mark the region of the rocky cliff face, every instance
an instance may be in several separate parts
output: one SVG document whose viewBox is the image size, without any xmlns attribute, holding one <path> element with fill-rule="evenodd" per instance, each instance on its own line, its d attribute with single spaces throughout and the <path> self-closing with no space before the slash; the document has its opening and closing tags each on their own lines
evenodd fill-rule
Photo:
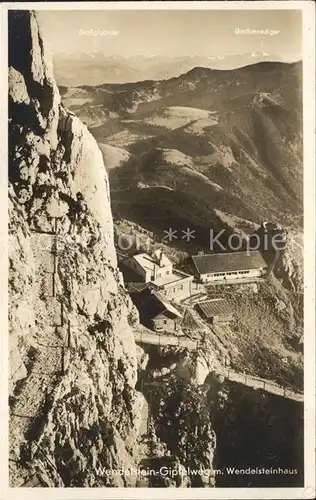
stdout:
<svg viewBox="0 0 316 500">
<path fill-rule="evenodd" d="M 213 422 L 217 437 L 216 462 L 216 467 L 224 472 L 217 476 L 217 487 L 250 487 L 254 488 L 291 487 L 298 487 L 304 484 L 304 454 L 303 450 L 304 418 L 304 406 L 297 402 L 253 389 L 234 382 L 228 382 L 220 383 L 214 379 L 210 381 L 208 396 Z M 227 470 L 257 468 L 276 469 L 281 468 L 284 472 L 269 474 L 255 473 L 238 475 Z"/>
<path fill-rule="evenodd" d="M 284 251 L 280 253 L 280 257 L 275 266 L 274 271 L 275 276 L 280 280 L 285 287 L 294 292 L 302 293 L 303 289 L 304 276 L 303 275 L 303 232 L 292 230 L 286 230 L 286 246 Z"/>
<path fill-rule="evenodd" d="M 95 465 L 113 469 L 135 464 L 134 443 L 139 423 L 137 419 L 138 399 L 134 388 L 136 380 L 136 351 L 132 328 L 138 320 L 117 268 L 107 176 L 100 151 L 94 139 L 80 120 L 61 105 L 59 93 L 45 56 L 43 44 L 36 18 L 32 12 L 11 12 L 9 23 L 9 138 L 10 292 L 11 404 L 10 433 L 11 485 L 16 487 L 35 476 L 47 486 L 95 486 L 107 484 L 115 486 L 132 485 L 133 478 L 116 476 L 105 479 L 96 476 Z"/>
</svg>

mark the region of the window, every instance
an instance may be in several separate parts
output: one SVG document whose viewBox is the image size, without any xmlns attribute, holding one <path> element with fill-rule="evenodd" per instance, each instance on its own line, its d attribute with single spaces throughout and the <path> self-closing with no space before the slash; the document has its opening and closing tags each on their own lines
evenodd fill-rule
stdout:
<svg viewBox="0 0 316 500">
<path fill-rule="evenodd" d="M 182 290 L 184 289 L 184 285 L 182 284 L 180 287 L 181 291 Z"/>
</svg>

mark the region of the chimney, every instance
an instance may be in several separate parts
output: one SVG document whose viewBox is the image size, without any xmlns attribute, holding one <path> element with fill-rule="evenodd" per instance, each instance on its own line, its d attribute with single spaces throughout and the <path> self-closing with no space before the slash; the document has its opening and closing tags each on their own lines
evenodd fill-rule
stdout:
<svg viewBox="0 0 316 500">
<path fill-rule="evenodd" d="M 155 257 L 157 262 L 159 266 L 160 267 L 161 267 L 163 255 L 163 253 L 161 249 L 159 249 L 155 251 Z"/>
<path fill-rule="evenodd" d="M 161 267 L 162 264 L 163 254 L 162 250 L 160 250 L 159 261 L 159 266 Z"/>
<path fill-rule="evenodd" d="M 157 277 L 157 268 L 155 264 L 154 265 L 153 271 L 154 279 L 155 281 Z"/>
</svg>

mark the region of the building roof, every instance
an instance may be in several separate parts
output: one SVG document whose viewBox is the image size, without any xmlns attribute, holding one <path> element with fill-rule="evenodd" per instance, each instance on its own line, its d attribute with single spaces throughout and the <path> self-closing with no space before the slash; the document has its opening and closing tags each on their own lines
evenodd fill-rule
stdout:
<svg viewBox="0 0 316 500">
<path fill-rule="evenodd" d="M 231 314 L 232 310 L 229 304 L 225 299 L 220 298 L 218 299 L 213 299 L 198 303 L 197 306 L 203 313 L 207 318 L 210 318 L 214 316 L 225 315 Z"/>
<path fill-rule="evenodd" d="M 156 316 L 164 315 L 174 319 L 177 318 L 182 318 L 182 314 L 167 300 L 158 293 L 153 291 L 148 288 L 143 291 L 139 294 L 140 299 L 139 306 L 147 317 L 152 319 L 158 317 Z"/>
<path fill-rule="evenodd" d="M 250 270 L 263 268 L 267 266 L 267 264 L 259 251 L 251 251 L 249 252 L 238 252 L 222 253 L 203 255 L 196 255 L 192 256 L 193 263 L 196 269 L 199 274 L 245 270 Z"/>
<path fill-rule="evenodd" d="M 173 283 L 180 282 L 189 278 L 193 280 L 193 276 L 177 270 L 173 270 L 171 274 L 160 277 L 153 281 L 152 283 L 158 287 L 163 287 L 169 285 Z"/>
<path fill-rule="evenodd" d="M 165 308 L 165 311 L 167 311 L 180 318 L 182 318 L 182 314 L 168 301 L 163 297 L 162 297 L 158 294 L 156 292 L 152 292 L 152 295 L 156 296 L 157 299 L 162 303 Z"/>
<path fill-rule="evenodd" d="M 150 287 L 150 283 L 138 282 L 126 282 L 125 285 L 126 288 L 129 293 L 137 293 L 141 292 L 146 289 Z"/>
<path fill-rule="evenodd" d="M 172 263 L 168 258 L 162 251 L 163 250 L 158 249 L 153 252 L 153 259 L 156 260 L 156 261 L 160 267 L 166 267 L 172 265 Z"/>
<path fill-rule="evenodd" d="M 172 266 L 172 262 L 163 254 L 158 254 L 156 251 L 157 255 L 156 253 L 153 258 L 149 254 L 145 253 L 135 254 L 132 258 L 136 260 L 137 262 L 144 270 L 149 271 L 153 271 L 156 266 L 162 267 L 171 266 Z"/>
</svg>

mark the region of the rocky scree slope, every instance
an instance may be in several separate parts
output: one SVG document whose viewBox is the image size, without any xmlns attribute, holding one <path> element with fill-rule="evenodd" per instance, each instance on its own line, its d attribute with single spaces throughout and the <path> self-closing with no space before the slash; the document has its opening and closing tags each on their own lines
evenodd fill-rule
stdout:
<svg viewBox="0 0 316 500">
<path fill-rule="evenodd" d="M 100 151 L 94 139 L 80 120 L 61 105 L 59 93 L 45 56 L 43 44 L 35 13 L 23 11 L 9 13 L 9 201 L 10 226 L 9 267 L 11 375 L 10 382 L 10 444 L 11 486 L 18 486 L 36 474 L 45 486 L 96 486 L 105 484 L 105 480 L 97 476 L 93 466 L 101 465 L 107 468 L 125 467 L 136 462 L 133 453 L 137 430 L 136 353 L 132 327 L 138 320 L 117 268 L 107 176 Z M 129 485 L 132 478 L 108 476 L 107 483 L 114 486 Z M 57 259 L 53 254 L 57 243 Z"/>
</svg>

